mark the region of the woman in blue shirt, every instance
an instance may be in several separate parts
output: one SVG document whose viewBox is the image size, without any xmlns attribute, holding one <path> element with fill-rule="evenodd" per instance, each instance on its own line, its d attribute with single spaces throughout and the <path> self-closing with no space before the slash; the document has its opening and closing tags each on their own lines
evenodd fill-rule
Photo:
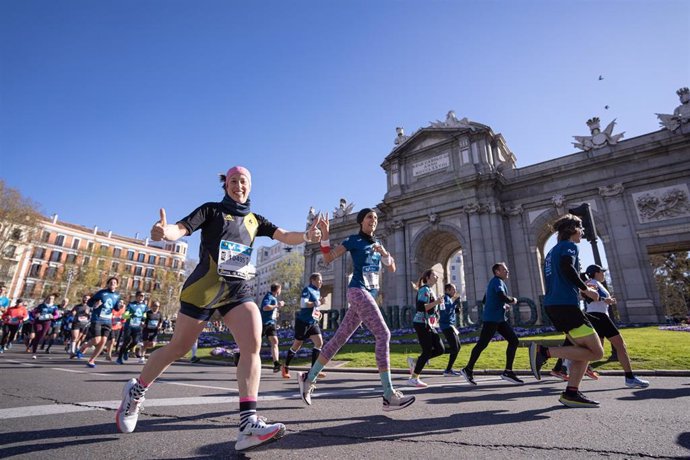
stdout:
<svg viewBox="0 0 690 460">
<path fill-rule="evenodd" d="M 306 404 L 311 405 L 311 395 L 315 388 L 315 383 L 319 373 L 349 339 L 361 324 L 365 325 L 375 337 L 375 354 L 380 377 L 384 389 L 383 402 L 383 411 L 389 411 L 402 409 L 412 404 L 416 398 L 412 396 L 406 396 L 393 388 L 390 371 L 390 361 L 389 350 L 390 332 L 374 299 L 378 293 L 381 264 L 393 273 L 396 269 L 395 262 L 392 256 L 375 237 L 374 232 L 378 223 L 378 216 L 371 208 L 363 208 L 357 215 L 357 222 L 360 226 L 360 232 L 350 236 L 340 245 L 331 250 L 329 239 L 329 223 L 328 216 L 320 216 L 316 221 L 321 231 L 322 239 L 320 243 L 323 260 L 327 264 L 349 252 L 353 263 L 353 274 L 347 290 L 347 299 L 350 305 L 341 323 L 332 339 L 323 348 L 319 357 L 308 373 L 299 373 L 298 378 L 302 399 Z"/>
</svg>

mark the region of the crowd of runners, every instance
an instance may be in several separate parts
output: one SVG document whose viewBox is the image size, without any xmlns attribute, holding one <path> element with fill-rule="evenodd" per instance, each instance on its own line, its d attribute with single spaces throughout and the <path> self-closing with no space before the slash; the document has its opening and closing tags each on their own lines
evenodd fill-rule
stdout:
<svg viewBox="0 0 690 460">
<path fill-rule="evenodd" d="M 146 350 L 153 346 L 163 321 L 156 301 L 148 307 L 141 292 L 125 306 L 117 291 L 118 279 L 108 279 L 107 286 L 68 311 L 66 298 L 59 307 L 52 295 L 29 313 L 20 299 L 2 315 L 8 331 L 3 337 L 2 347 L 10 345 L 16 334 L 21 334 L 28 351 L 35 357 L 39 346 L 46 346 L 47 353 L 57 337 L 63 336 L 72 357 L 80 358 L 93 346 L 87 365 L 95 368 L 97 357 L 105 350 L 107 359 L 117 356 L 116 362 L 122 364 L 137 347 L 144 365 L 139 375 L 125 383 L 115 425 L 121 433 L 133 433 L 148 392 L 156 379 L 175 361 L 193 349 L 194 360 L 199 336 L 217 311 L 242 352 L 236 363 L 239 398 L 239 425 L 235 449 L 241 451 L 280 439 L 287 429 L 282 423 L 272 423 L 257 413 L 261 365 L 259 354 L 263 336 L 268 338 L 275 372 L 289 380 L 291 362 L 307 338 L 313 343 L 310 371 L 297 373 L 296 379 L 303 402 L 312 406 L 317 380 L 325 377 L 323 369 L 362 324 L 375 336 L 375 357 L 382 388 L 382 411 L 396 411 L 412 406 L 416 397 L 404 394 L 392 383 L 389 346 L 391 335 L 376 301 L 382 272 L 396 272 L 396 261 L 375 235 L 379 217 L 373 209 L 363 208 L 355 217 L 360 231 L 331 247 L 328 215 L 317 216 L 307 231 L 286 231 L 250 210 L 251 173 L 245 168 L 237 165 L 220 177 L 224 196 L 220 202 L 206 202 L 175 223 L 169 225 L 164 208 L 151 231 L 151 239 L 173 241 L 201 230 L 200 262 L 183 285 L 176 325 L 170 342 L 154 351 L 146 361 Z M 587 364 L 603 357 L 603 338 L 612 341 L 625 372 L 625 386 L 642 389 L 650 384 L 633 374 L 623 338 L 608 314 L 608 306 L 615 303 L 605 285 L 602 266 L 591 265 L 582 280 L 578 247 L 583 231 L 581 219 L 568 213 L 553 225 L 559 241 L 545 258 L 545 311 L 556 330 L 567 335 L 563 345 L 548 347 L 534 341 L 529 348 L 530 369 L 537 381 L 548 358 L 559 358 L 552 374 L 568 382 L 558 401 L 568 407 L 599 407 L 599 403 L 581 393 L 579 384 L 585 374 L 597 377 Z M 420 377 L 428 361 L 444 354 L 447 341 L 448 361 L 443 376 L 462 376 L 470 385 L 477 385 L 472 372 L 477 360 L 497 332 L 507 341 L 505 368 L 500 378 L 516 386 L 524 383 L 512 369 L 519 342 L 507 319 L 510 308 L 518 302 L 505 285 L 510 273 L 505 262 L 496 262 L 486 290 L 481 331 L 467 363 L 458 371 L 452 369 L 461 347 L 456 322 L 458 294 L 454 284 L 444 284 L 442 296 L 435 291 L 440 275 L 431 269 L 424 271 L 413 285 L 416 292 L 416 311 L 413 322 L 421 350 L 419 357 L 408 359 L 410 374 L 407 384 L 420 389 L 428 386 Z M 264 236 L 293 246 L 305 242 L 318 243 L 325 265 L 350 253 L 352 273 L 347 289 L 348 309 L 333 337 L 325 344 L 319 327 L 322 275 L 314 272 L 302 292 L 301 305 L 294 325 L 294 341 L 283 364 L 279 358 L 276 319 L 282 305 L 280 284 L 274 284 L 258 306 L 248 281 L 256 274 L 251 259 L 255 238 Z"/>
<path fill-rule="evenodd" d="M 147 303 L 143 292 L 138 291 L 127 305 L 117 291 L 119 281 L 115 276 L 107 279 L 106 288 L 91 295 L 84 295 L 78 304 L 71 306 L 67 297 L 56 303 L 57 294 L 48 294 L 38 306 L 29 309 L 24 299 L 17 299 L 12 306 L 4 295 L 4 288 L 0 288 L 0 320 L 2 324 L 2 338 L 0 342 L 0 354 L 15 346 L 21 347 L 36 360 L 41 353 L 51 354 L 53 345 L 59 343 L 73 360 L 87 357 L 86 366 L 96 368 L 96 360 L 103 353 L 106 360 L 122 364 L 131 356 L 136 357 L 141 364 L 146 361 L 147 351 L 154 348 L 159 334 L 170 322 L 162 316 L 159 301 Z"/>
</svg>

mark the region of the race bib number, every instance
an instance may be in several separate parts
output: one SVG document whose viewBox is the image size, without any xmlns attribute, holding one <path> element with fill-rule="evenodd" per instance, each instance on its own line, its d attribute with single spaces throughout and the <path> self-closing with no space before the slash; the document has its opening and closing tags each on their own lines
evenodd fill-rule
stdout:
<svg viewBox="0 0 690 460">
<path fill-rule="evenodd" d="M 130 326 L 135 327 L 139 327 L 141 324 L 141 318 L 137 317 L 131 317 L 130 320 Z"/>
<path fill-rule="evenodd" d="M 219 246 L 218 261 L 218 274 L 222 276 L 228 276 L 248 280 L 253 278 L 256 274 L 256 269 L 251 263 L 251 256 L 253 248 L 239 243 L 223 240 L 222 239 Z"/>
<path fill-rule="evenodd" d="M 379 289 L 379 274 L 378 270 L 374 271 L 363 272 L 363 279 L 366 289 L 371 290 L 375 289 Z"/>
<path fill-rule="evenodd" d="M 43 314 L 39 315 L 38 319 L 42 321 L 51 320 L 53 319 L 53 315 L 51 314 Z"/>
<path fill-rule="evenodd" d="M 158 320 L 154 319 L 148 322 L 148 327 L 149 329 L 153 329 L 157 328 L 158 324 Z"/>
<path fill-rule="evenodd" d="M 89 318 L 87 316 L 81 315 L 77 317 L 78 323 L 84 324 L 88 322 L 89 320 Z"/>
<path fill-rule="evenodd" d="M 100 311 L 99 317 L 100 319 L 107 320 L 111 320 L 112 318 L 112 313 L 111 311 L 107 311 L 104 309 Z"/>
<path fill-rule="evenodd" d="M 312 313 L 312 317 L 317 320 L 318 320 L 321 318 L 322 314 L 320 311 L 315 308 Z"/>
<path fill-rule="evenodd" d="M 10 320 L 10 324 L 18 324 L 20 322 L 20 318 L 18 317 L 11 317 Z"/>
</svg>

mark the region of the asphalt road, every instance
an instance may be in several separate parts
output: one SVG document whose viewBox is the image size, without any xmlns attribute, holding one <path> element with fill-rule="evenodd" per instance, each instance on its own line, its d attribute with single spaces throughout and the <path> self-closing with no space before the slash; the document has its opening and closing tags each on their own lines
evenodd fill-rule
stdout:
<svg viewBox="0 0 690 460">
<path fill-rule="evenodd" d="M 142 366 L 134 363 L 121 366 L 103 362 L 95 369 L 88 369 L 82 361 L 69 360 L 65 354 L 40 355 L 36 361 L 15 348 L 0 356 L 0 458 L 62 459 L 89 458 L 107 459 L 220 458 L 293 459 L 401 459 L 496 458 L 580 459 L 584 456 L 619 459 L 640 458 L 690 458 L 690 377 L 649 377 L 652 386 L 643 390 L 627 389 L 621 376 L 603 376 L 597 381 L 585 381 L 581 390 L 602 403 L 599 409 L 567 409 L 556 401 L 565 384 L 545 377 L 540 383 L 525 375 L 526 385 L 514 386 L 494 376 L 477 376 L 479 386 L 471 387 L 460 378 L 427 377 L 428 389 L 405 388 L 406 375 L 396 374 L 393 381 L 400 389 L 417 397 L 415 404 L 399 412 L 382 412 L 378 374 L 329 370 L 327 378 L 319 383 L 310 408 L 299 399 L 296 380 L 286 380 L 264 368 L 258 413 L 287 425 L 287 435 L 280 441 L 239 456 L 234 450 L 238 414 L 235 368 L 182 362 L 175 363 L 147 394 L 147 401 L 135 433 L 127 435 L 118 433 L 113 420 L 124 382 L 137 374 Z"/>
</svg>

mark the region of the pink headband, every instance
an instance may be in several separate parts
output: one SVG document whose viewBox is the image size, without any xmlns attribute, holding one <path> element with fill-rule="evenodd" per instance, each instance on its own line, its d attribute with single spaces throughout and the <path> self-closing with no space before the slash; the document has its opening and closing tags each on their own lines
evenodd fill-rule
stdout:
<svg viewBox="0 0 690 460">
<path fill-rule="evenodd" d="M 226 176 L 226 187 L 231 176 L 235 174 L 241 174 L 246 176 L 251 184 L 251 175 L 249 171 L 245 167 L 241 166 L 234 166 L 227 171 Z"/>
</svg>

